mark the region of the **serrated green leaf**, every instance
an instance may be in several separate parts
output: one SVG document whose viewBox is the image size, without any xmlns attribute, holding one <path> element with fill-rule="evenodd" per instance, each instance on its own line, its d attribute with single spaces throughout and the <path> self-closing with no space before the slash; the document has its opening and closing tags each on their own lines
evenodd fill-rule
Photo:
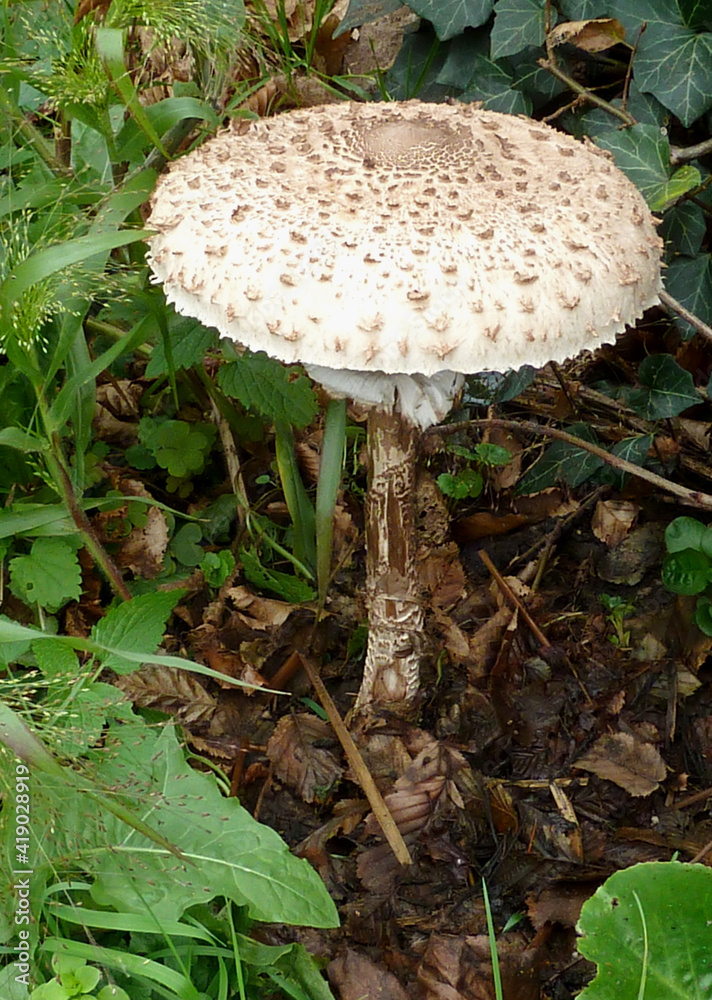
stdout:
<svg viewBox="0 0 712 1000">
<path fill-rule="evenodd" d="M 73 681 L 80 672 L 79 661 L 75 651 L 71 647 L 60 641 L 54 641 L 50 639 L 43 639 L 42 641 L 33 643 L 32 648 L 38 666 L 46 680 L 61 679 L 65 681 Z"/>
<path fill-rule="evenodd" d="M 696 257 L 675 257 L 670 263 L 665 275 L 665 287 L 671 295 L 696 316 L 708 324 L 712 324 L 712 254 L 702 254 Z M 683 319 L 675 315 L 674 319 L 677 326 L 689 337 L 695 333 L 695 329 Z"/>
<path fill-rule="evenodd" d="M 175 371 L 192 367 L 202 361 L 207 351 L 216 341 L 216 332 L 189 318 L 177 317 L 169 325 L 168 334 L 170 341 L 173 367 Z M 160 340 L 153 349 L 146 370 L 146 377 L 153 378 L 167 374 L 169 370 L 164 343 Z"/>
<path fill-rule="evenodd" d="M 315 395 L 310 380 L 296 367 L 288 368 L 261 352 L 253 353 L 246 352 L 242 357 L 221 367 L 218 378 L 220 386 L 227 395 L 238 399 L 245 408 L 255 411 L 269 420 L 280 420 L 298 427 L 304 427 L 315 417 L 318 409 Z"/>
<path fill-rule="evenodd" d="M 579 996 L 581 1000 L 637 1000 L 644 995 L 645 1000 L 708 1000 L 712 992 L 712 927 L 709 916 L 712 911 L 712 871 L 703 865 L 674 862 L 647 862 L 613 874 L 583 906 L 577 929 L 582 936 L 577 944 L 580 953 L 599 967 L 596 978 Z"/>
<path fill-rule="evenodd" d="M 475 28 L 485 23 L 489 17 L 494 5 L 494 0 L 411 0 L 409 6 L 415 13 L 431 22 L 439 39 L 444 41 L 462 33 L 467 28 Z"/>
<path fill-rule="evenodd" d="M 491 34 L 491 59 L 495 60 L 520 53 L 527 48 L 543 46 L 545 39 L 545 0 L 498 0 L 495 6 L 495 19 Z"/>
<path fill-rule="evenodd" d="M 136 653 L 150 653 L 155 651 L 161 643 L 167 621 L 174 607 L 185 591 L 160 591 L 142 595 L 111 608 L 104 618 L 95 624 L 91 633 L 92 640 L 103 645 Z M 115 654 L 109 654 L 103 660 L 104 666 L 120 674 L 130 673 L 137 669 L 137 664 Z"/>
<path fill-rule="evenodd" d="M 545 450 L 541 458 L 524 474 L 517 487 L 517 493 L 528 494 L 538 492 L 562 481 L 574 488 L 585 481 L 604 465 L 604 460 L 581 448 L 563 441 L 556 441 Z M 595 433 L 588 424 L 581 423 L 568 426 L 567 432 L 590 443 L 598 443 Z"/>
<path fill-rule="evenodd" d="M 52 614 L 71 600 L 78 600 L 81 595 L 81 571 L 75 549 L 60 538 L 39 538 L 33 544 L 29 555 L 18 556 L 10 560 L 10 589 L 15 596 L 31 605 L 38 604 Z"/>
<path fill-rule="evenodd" d="M 639 388 L 631 390 L 625 396 L 627 404 L 639 415 L 649 420 L 661 419 L 679 415 L 690 407 L 699 403 L 701 399 L 695 389 L 691 374 L 680 367 L 670 354 L 649 355 L 641 362 L 638 372 Z"/>
</svg>

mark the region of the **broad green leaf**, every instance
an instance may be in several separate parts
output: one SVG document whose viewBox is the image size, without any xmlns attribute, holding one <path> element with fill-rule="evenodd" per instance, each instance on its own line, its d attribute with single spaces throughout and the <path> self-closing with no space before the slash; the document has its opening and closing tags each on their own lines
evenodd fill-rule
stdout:
<svg viewBox="0 0 712 1000">
<path fill-rule="evenodd" d="M 206 554 L 204 550 L 199 544 L 202 537 L 201 527 L 192 522 L 185 525 L 176 533 L 171 542 L 171 551 L 174 557 L 184 566 L 193 567 L 197 566 Z"/>
<path fill-rule="evenodd" d="M 638 435 L 621 440 L 610 449 L 611 454 L 639 466 L 643 466 L 654 439 L 653 435 Z M 628 477 L 628 473 L 623 472 L 607 464 L 597 472 L 595 478 L 597 482 L 606 483 L 612 485 L 617 489 L 622 489 Z"/>
<path fill-rule="evenodd" d="M 656 126 L 639 124 L 624 130 L 613 130 L 599 134 L 595 139 L 598 145 L 612 153 L 618 167 L 636 184 L 651 208 L 654 204 L 666 204 L 671 176 L 669 164 L 670 152 L 669 141 Z"/>
<path fill-rule="evenodd" d="M 5 427 L 0 432 L 0 446 L 7 446 L 23 452 L 46 451 L 49 446 L 46 440 L 32 433 L 24 431 L 17 427 Z"/>
<path fill-rule="evenodd" d="M 38 604 L 53 614 L 70 600 L 78 600 L 81 595 L 81 572 L 75 548 L 59 538 L 38 538 L 33 544 L 30 554 L 14 557 L 9 563 L 11 592 L 17 597 L 30 605 Z"/>
<path fill-rule="evenodd" d="M 495 60 L 516 54 L 527 48 L 543 46 L 545 39 L 545 0 L 498 0 L 495 6 L 495 19 L 491 34 L 491 59 Z"/>
<path fill-rule="evenodd" d="M 687 549 L 701 550 L 703 537 L 707 529 L 702 523 L 695 518 L 687 516 L 682 516 L 675 519 L 667 525 L 664 534 L 667 551 L 673 553 Z"/>
<path fill-rule="evenodd" d="M 529 97 L 515 88 L 515 79 L 505 62 L 496 62 L 480 56 L 473 61 L 473 71 L 467 88 L 462 97 L 467 100 L 481 100 L 486 109 L 512 114 L 530 114 L 532 110 L 532 103 Z"/>
<path fill-rule="evenodd" d="M 406 34 L 395 61 L 386 75 L 385 87 L 391 100 L 408 100 L 416 97 L 420 100 L 438 102 L 444 100 L 450 93 L 449 89 L 438 82 L 438 76 L 446 59 L 449 43 L 441 43 L 432 29 L 425 25 L 419 31 Z"/>
<path fill-rule="evenodd" d="M 409 6 L 415 13 L 431 22 L 437 34 L 438 38 L 444 41 L 462 33 L 467 28 L 474 28 L 478 27 L 486 22 L 493 8 L 494 0 L 411 0 Z"/>
<path fill-rule="evenodd" d="M 602 11 L 601 0 L 559 0 L 559 7 L 563 16 L 567 19 L 572 20 L 583 20 L 603 16 Z"/>
<path fill-rule="evenodd" d="M 337 912 L 320 879 L 306 861 L 295 858 L 275 831 L 256 822 L 235 798 L 224 798 L 212 777 L 187 766 L 171 726 L 166 726 L 158 738 L 148 728 L 139 740 L 123 740 L 119 729 L 107 734 L 107 753 L 96 761 L 96 781 L 112 787 L 123 773 L 124 795 L 141 800 L 143 818 L 180 848 L 188 863 L 182 863 L 111 817 L 105 819 L 107 838 L 113 849 L 89 860 L 98 875 L 91 895 L 103 906 L 112 905 L 121 911 L 150 912 L 160 919 L 177 920 L 188 907 L 223 895 L 248 908 L 249 917 L 256 920 L 327 927 L 338 925 Z"/>
<path fill-rule="evenodd" d="M 709 598 L 703 596 L 698 599 L 693 617 L 693 619 L 698 628 L 707 636 L 712 636 L 712 603 Z"/>
<path fill-rule="evenodd" d="M 478 57 L 489 58 L 489 36 L 483 32 L 467 32 L 453 38 L 448 46 L 444 47 L 445 57 L 437 76 L 437 82 L 446 87 L 456 88 L 460 90 L 466 90 L 473 76 L 474 61 Z"/>
<path fill-rule="evenodd" d="M 575 487 L 586 481 L 595 472 L 604 465 L 604 460 L 581 448 L 563 441 L 556 441 L 545 450 L 541 458 L 525 474 L 520 481 L 517 488 L 518 493 L 526 494 L 538 492 L 561 481 L 566 482 L 570 487 Z M 580 423 L 568 427 L 566 431 L 574 436 L 591 443 L 597 443 L 596 435 L 588 424 Z"/>
<path fill-rule="evenodd" d="M 91 638 L 95 643 L 129 652 L 153 653 L 160 645 L 168 618 L 179 599 L 184 595 L 184 591 L 159 591 L 139 596 L 113 607 L 92 629 Z M 105 667 L 122 675 L 136 670 L 136 664 L 119 655 L 109 655 L 103 661 Z"/>
<path fill-rule="evenodd" d="M 712 254 L 701 254 L 696 257 L 673 257 L 665 274 L 665 285 L 668 292 L 692 313 L 704 322 L 712 326 Z M 675 315 L 675 324 L 689 337 L 696 332 L 684 319 Z"/>
<path fill-rule="evenodd" d="M 699 170 L 695 167 L 688 164 L 677 169 L 665 184 L 657 196 L 650 199 L 649 204 L 651 211 L 656 212 L 664 211 L 682 196 L 700 185 L 702 178 Z"/>
<path fill-rule="evenodd" d="M 712 870 L 700 864 L 685 864 L 678 862 L 648 862 L 617 872 L 609 878 L 583 906 L 577 929 L 582 936 L 578 943 L 578 952 L 598 966 L 597 978 L 579 995 L 582 1000 L 701 1000 L 709 1000 L 712 993 Z"/>
<path fill-rule="evenodd" d="M 660 234 L 666 242 L 675 248 L 676 253 L 689 257 L 696 257 L 699 253 L 706 234 L 706 216 L 702 207 L 692 201 L 686 200 L 672 207 L 665 213 L 660 230 Z"/>
<path fill-rule="evenodd" d="M 191 424 L 181 420 L 167 420 L 158 426 L 155 438 L 154 453 L 159 466 L 167 470 L 170 475 L 181 478 L 201 471 L 212 446 L 216 431 L 215 426 L 203 423 Z"/>
<path fill-rule="evenodd" d="M 63 642 L 49 639 L 33 643 L 32 648 L 39 668 L 46 680 L 60 679 L 65 681 L 74 681 L 81 671 L 78 658 L 75 651 L 69 646 Z"/>
<path fill-rule="evenodd" d="M 640 36 L 634 64 L 635 79 L 641 90 L 651 93 L 681 120 L 684 126 L 689 126 L 712 106 L 712 32 L 699 31 L 685 23 L 679 5 L 673 0 L 614 0 L 609 6 L 609 13 L 623 21 L 629 41 L 638 37 L 642 24 L 646 25 L 645 30 Z"/>
<path fill-rule="evenodd" d="M 245 408 L 258 412 L 262 416 L 272 421 L 280 420 L 298 427 L 305 427 L 316 415 L 318 407 L 311 383 L 298 367 L 288 368 L 261 352 L 252 354 L 248 352 L 236 361 L 229 362 L 221 367 L 218 378 L 220 386 L 227 395 L 238 399 Z"/>
<path fill-rule="evenodd" d="M 215 331 L 207 328 L 197 321 L 187 317 L 178 317 L 174 315 L 169 318 L 168 333 L 172 358 L 173 369 L 177 371 L 201 363 L 207 351 L 216 341 Z M 164 343 L 160 340 L 153 349 L 145 374 L 148 379 L 168 374 L 169 368 Z"/>
<path fill-rule="evenodd" d="M 703 553 L 694 549 L 688 548 L 669 554 L 663 561 L 661 575 L 662 582 L 667 589 L 674 593 L 684 595 L 696 595 L 705 591 L 710 581 L 710 570 L 712 566 L 712 561 Z"/>
<path fill-rule="evenodd" d="M 696 391 L 691 374 L 679 366 L 672 356 L 668 354 L 646 356 L 639 366 L 638 375 L 639 388 L 631 390 L 625 394 L 626 403 L 638 414 L 648 420 L 661 419 L 679 415 L 691 406 L 699 404 L 701 398 Z"/>
</svg>

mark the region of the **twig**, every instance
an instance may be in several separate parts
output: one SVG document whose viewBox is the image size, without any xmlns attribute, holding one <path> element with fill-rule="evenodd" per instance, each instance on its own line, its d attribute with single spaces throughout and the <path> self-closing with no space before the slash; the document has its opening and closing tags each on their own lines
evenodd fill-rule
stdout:
<svg viewBox="0 0 712 1000">
<path fill-rule="evenodd" d="M 400 864 L 409 865 L 413 863 L 407 846 L 353 739 L 347 729 L 335 705 L 314 666 L 308 658 L 299 653 L 304 668 L 338 738 L 356 778 L 364 792 L 387 841 Z"/>
<path fill-rule="evenodd" d="M 609 102 L 590 91 L 564 72 L 549 59 L 538 59 L 538 64 L 575 92 L 584 97 L 591 103 L 604 109 L 627 125 L 631 126 L 637 123 L 635 118 L 626 111 L 616 107 Z"/>
<path fill-rule="evenodd" d="M 479 549 L 478 555 L 492 576 L 503 595 L 522 615 L 541 647 L 550 647 L 550 642 L 532 618 L 524 604 L 512 590 L 500 573 L 485 550 Z"/>
<path fill-rule="evenodd" d="M 558 439 L 589 452 L 620 471 L 644 480 L 657 488 L 677 497 L 685 504 L 702 510 L 712 510 L 712 496 L 699 491 L 689 489 L 610 453 L 599 446 L 563 431 L 526 420 L 519 421 L 496 418 L 467 420 L 447 425 L 438 425 L 425 433 L 449 434 L 468 428 L 476 428 L 497 427 L 512 431 L 519 430 L 532 435 L 541 435 Z"/>
<path fill-rule="evenodd" d="M 688 310 L 678 301 L 665 291 L 660 292 L 660 299 L 664 306 L 678 314 L 697 330 L 703 336 L 712 342 L 712 328 Z"/>
<path fill-rule="evenodd" d="M 712 137 L 699 143 L 688 147 L 681 147 L 671 146 L 670 151 L 670 162 L 674 165 L 698 158 L 712 153 Z"/>
</svg>

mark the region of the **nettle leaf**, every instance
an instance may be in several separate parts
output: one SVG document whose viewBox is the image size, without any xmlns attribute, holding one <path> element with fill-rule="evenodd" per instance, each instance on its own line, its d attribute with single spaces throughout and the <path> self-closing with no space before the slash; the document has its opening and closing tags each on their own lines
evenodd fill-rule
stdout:
<svg viewBox="0 0 712 1000">
<path fill-rule="evenodd" d="M 491 34 L 491 56 L 493 60 L 516 54 L 529 47 L 541 47 L 545 40 L 545 0 L 498 0 L 495 7 L 495 19 Z"/>
<path fill-rule="evenodd" d="M 191 318 L 177 317 L 169 324 L 168 333 L 173 369 L 176 371 L 189 368 L 202 362 L 207 350 L 216 343 L 217 333 Z M 164 342 L 160 340 L 153 349 L 145 373 L 147 377 L 152 378 L 167 374 L 170 370 Z"/>
<path fill-rule="evenodd" d="M 636 185 L 652 209 L 653 203 L 665 202 L 671 177 L 671 171 L 669 166 L 670 148 L 668 139 L 663 135 L 657 126 L 639 124 L 624 130 L 613 130 L 599 134 L 596 138 L 597 145 L 611 152 L 617 165 Z"/>
<path fill-rule="evenodd" d="M 603 459 L 581 448 L 563 441 L 556 441 L 545 450 L 539 461 L 522 476 L 517 488 L 517 493 L 529 494 L 538 492 L 563 481 L 573 488 L 584 482 L 605 464 Z M 567 432 L 590 443 L 598 443 L 595 433 L 588 424 L 581 423 L 568 426 Z"/>
<path fill-rule="evenodd" d="M 494 0 L 412 0 L 408 5 L 415 13 L 431 22 L 440 40 L 446 40 L 460 34 L 467 28 L 476 28 L 485 23 L 491 14 L 494 4 Z"/>
<path fill-rule="evenodd" d="M 218 379 L 220 386 L 227 395 L 236 398 L 247 409 L 256 411 L 264 417 L 272 421 L 281 420 L 298 427 L 305 427 L 316 415 L 318 407 L 311 381 L 296 367 L 286 367 L 262 352 L 254 353 L 246 352 L 240 359 L 227 363 L 220 368 Z"/>
<path fill-rule="evenodd" d="M 161 643 L 167 621 L 174 607 L 186 592 L 181 590 L 171 591 L 160 591 L 141 595 L 114 607 L 92 628 L 91 639 L 102 645 L 125 650 L 134 653 L 155 651 Z M 115 654 L 109 654 L 103 660 L 103 665 L 119 674 L 134 672 L 140 665 Z"/>
<path fill-rule="evenodd" d="M 473 62 L 473 72 L 467 88 L 462 97 L 467 100 L 481 100 L 486 109 L 513 114 L 530 114 L 533 106 L 531 100 L 518 90 L 514 89 L 515 77 L 506 67 L 506 63 L 495 62 L 480 55 Z"/>
<path fill-rule="evenodd" d="M 691 406 L 699 404 L 701 398 L 696 391 L 691 374 L 679 366 L 672 356 L 668 354 L 647 356 L 639 366 L 638 375 L 639 388 L 631 390 L 625 394 L 627 404 L 639 415 L 648 420 L 661 419 L 676 416 Z"/>
<path fill-rule="evenodd" d="M 16 597 L 28 604 L 38 604 L 53 614 L 71 600 L 78 600 L 81 595 L 81 572 L 75 548 L 60 538 L 37 538 L 33 544 L 29 555 L 18 556 L 10 560 L 10 589 Z"/>
<path fill-rule="evenodd" d="M 698 33 L 693 25 L 702 26 L 704 19 L 694 18 L 686 24 L 677 1 L 673 0 L 615 0 L 609 7 L 609 14 L 623 20 L 629 42 L 638 37 L 642 24 L 647 26 L 640 36 L 634 64 L 635 77 L 641 90 L 652 93 L 688 127 L 712 106 L 712 32 Z"/>
<path fill-rule="evenodd" d="M 703 254 L 697 257 L 675 257 L 670 263 L 666 272 L 665 283 L 667 291 L 692 313 L 708 324 L 712 323 L 712 254 Z M 676 316 L 675 323 L 690 338 L 695 332 L 694 328 L 683 319 Z"/>
</svg>

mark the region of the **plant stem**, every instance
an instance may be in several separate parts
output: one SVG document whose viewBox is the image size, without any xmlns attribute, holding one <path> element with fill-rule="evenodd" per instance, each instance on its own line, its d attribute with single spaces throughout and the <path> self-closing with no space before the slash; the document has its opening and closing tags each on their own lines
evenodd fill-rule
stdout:
<svg viewBox="0 0 712 1000">
<path fill-rule="evenodd" d="M 590 91 L 564 72 L 549 59 L 539 59 L 538 64 L 576 93 L 584 97 L 590 102 L 614 115 L 627 125 L 631 126 L 637 123 L 635 118 L 626 111 L 616 107 L 609 102 Z"/>
<path fill-rule="evenodd" d="M 368 491 L 366 501 L 366 594 L 369 622 L 369 639 L 363 679 L 356 704 L 360 709 L 374 702 L 396 712 L 408 712 L 418 692 L 424 616 L 417 575 L 414 495 L 416 482 L 416 464 L 420 432 L 405 418 L 391 411 L 374 407 L 368 415 Z"/>
</svg>

